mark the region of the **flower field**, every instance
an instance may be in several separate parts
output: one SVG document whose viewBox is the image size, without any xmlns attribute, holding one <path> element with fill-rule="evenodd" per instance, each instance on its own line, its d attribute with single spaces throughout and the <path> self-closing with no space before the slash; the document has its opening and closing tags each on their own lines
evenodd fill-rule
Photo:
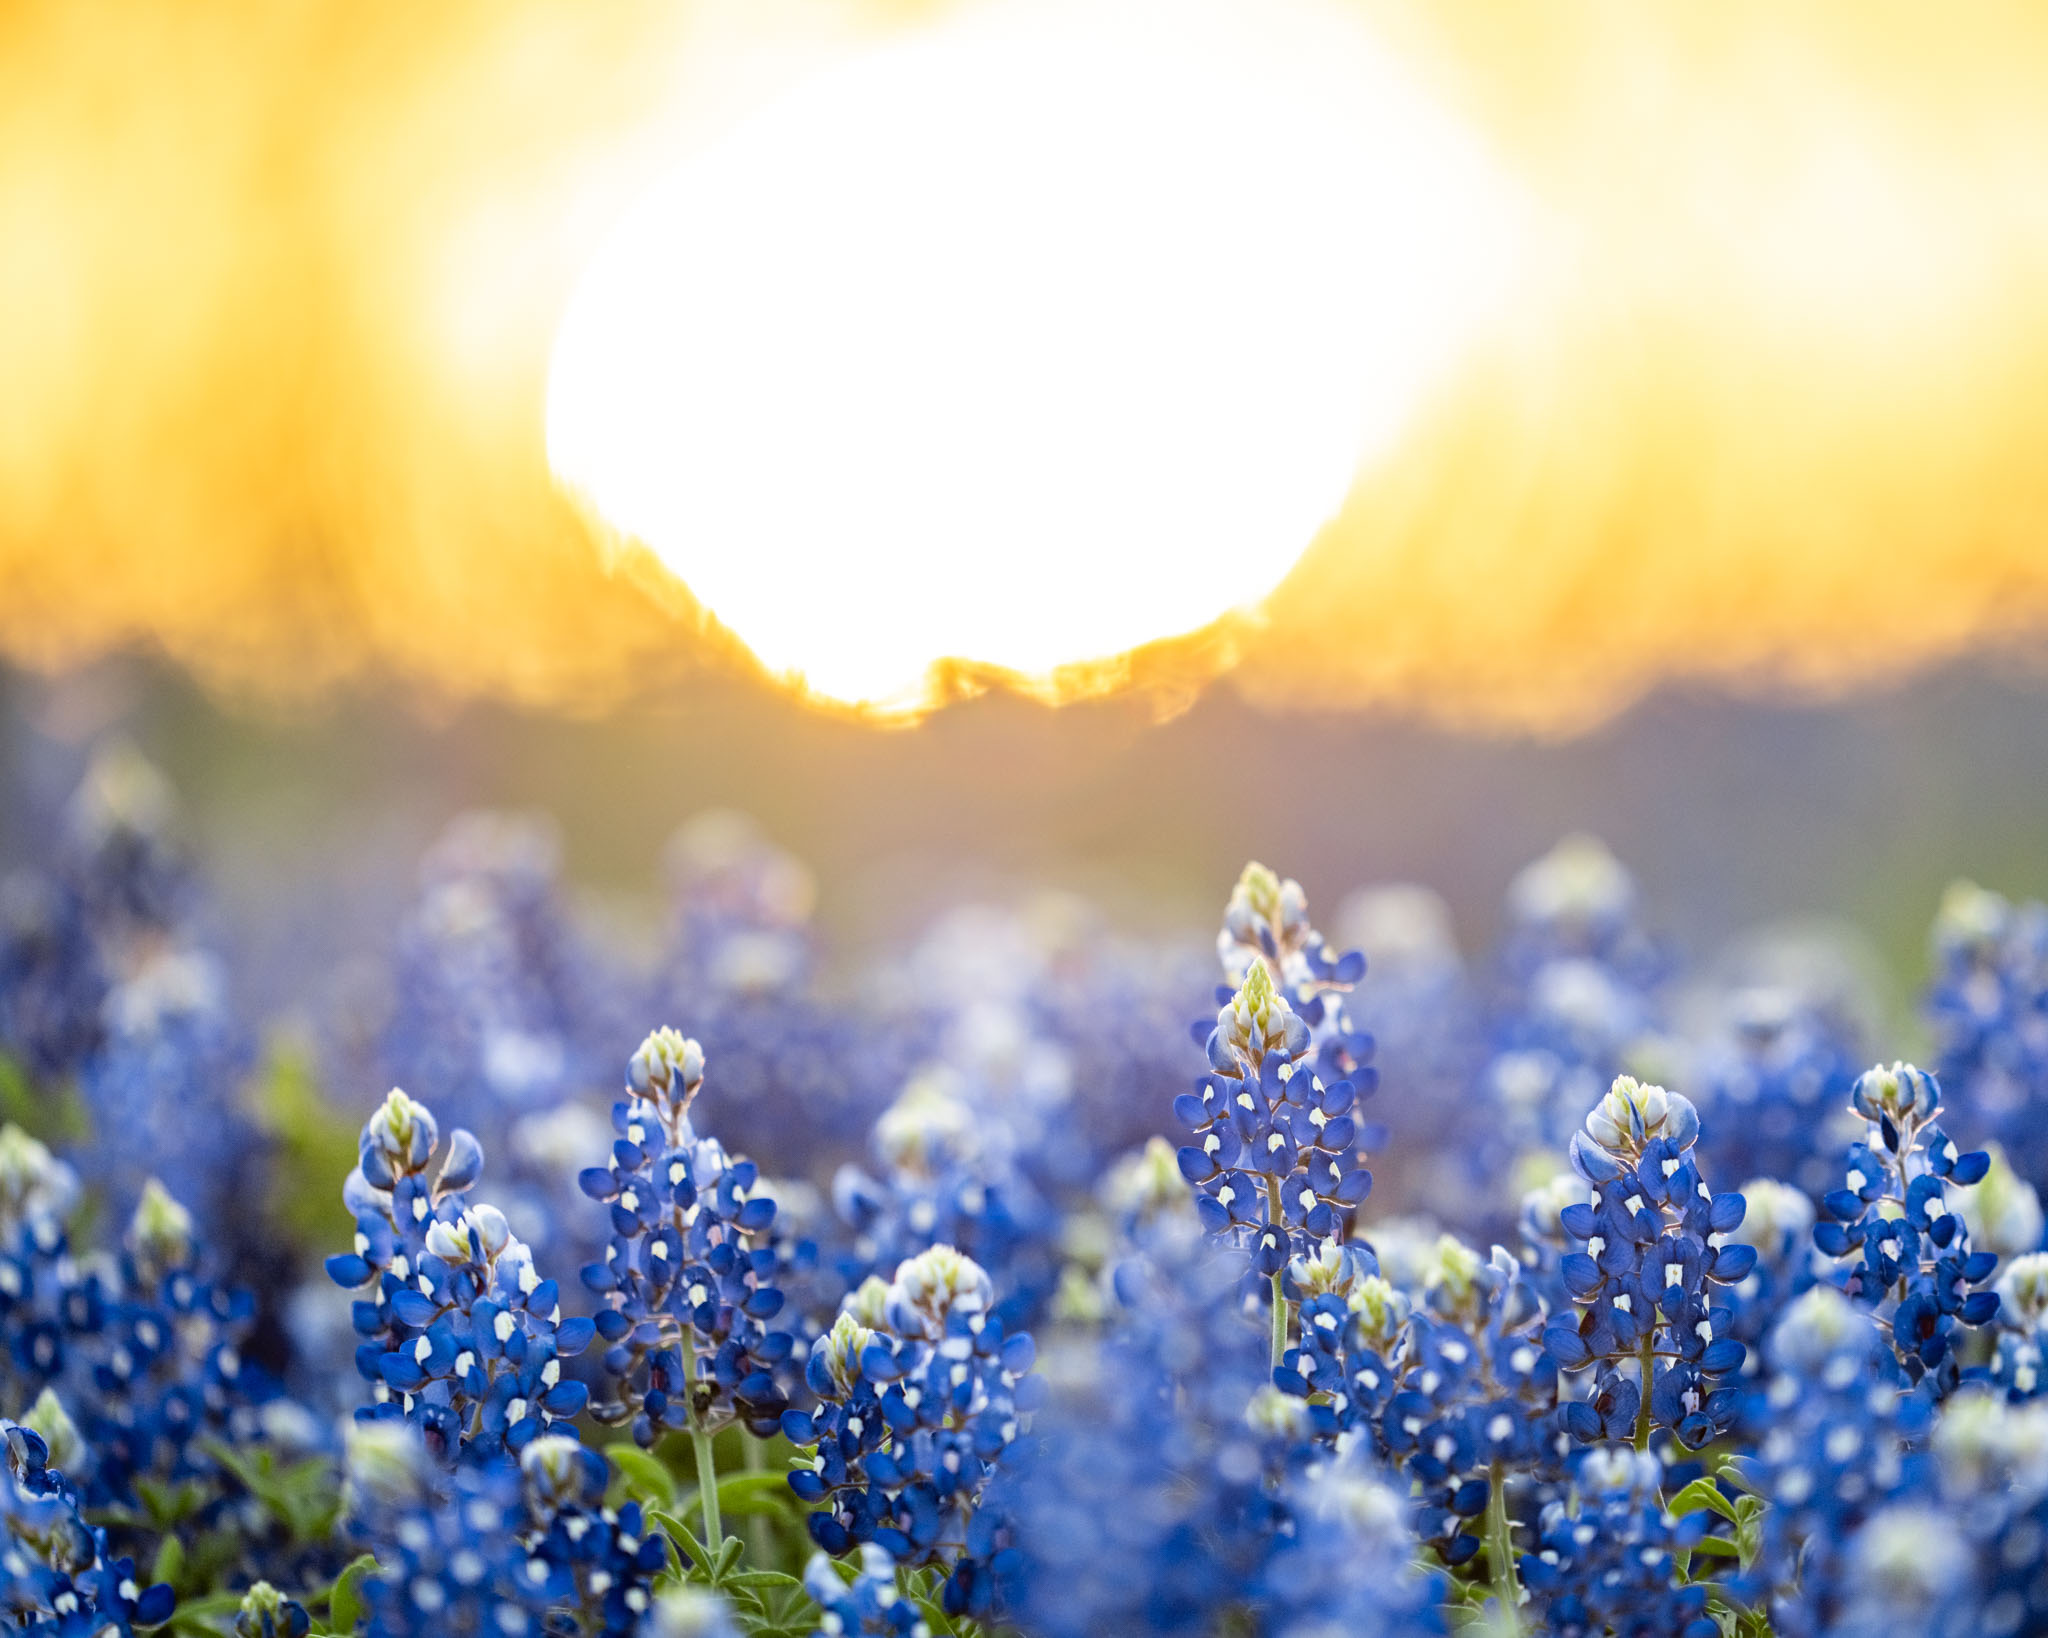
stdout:
<svg viewBox="0 0 2048 1638">
<path fill-rule="evenodd" d="M 2048 1631 L 2048 1250 L 2048 910 L 1959 882 L 1937 906 L 1916 1020 L 1886 1020 L 1852 961 L 1818 946 L 1761 951 L 1742 969 L 1691 969 L 1657 931 L 1654 894 L 1594 839 L 1571 836 L 1515 877 L 1496 949 L 1461 957 L 1439 900 L 1410 886 L 1311 907 L 1299 883 L 1256 863 L 1218 887 L 1214 953 L 1127 934 L 1073 900 L 957 911 L 849 977 L 820 946 L 805 867 L 736 819 L 700 819 L 677 834 L 660 946 L 637 954 L 575 912 L 546 826 L 494 813 L 460 818 L 430 850 L 376 975 L 311 991 L 291 1020 L 245 1016 L 232 944 L 153 769 L 117 753 L 96 761 L 51 848 L 0 884 L 0 1382 L 5 1631 L 44 1634 L 790 1635 L 1734 1635 L 2022 1634 Z"/>
</svg>

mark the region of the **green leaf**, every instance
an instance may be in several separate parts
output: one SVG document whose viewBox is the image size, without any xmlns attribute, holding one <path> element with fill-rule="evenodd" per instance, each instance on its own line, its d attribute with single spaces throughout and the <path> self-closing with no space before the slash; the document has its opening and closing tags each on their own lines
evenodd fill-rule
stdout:
<svg viewBox="0 0 2048 1638">
<path fill-rule="evenodd" d="M 673 1512 L 678 1500 L 676 1482 L 668 1467 L 653 1455 L 630 1442 L 618 1441 L 605 1446 L 603 1451 L 631 1498 Z"/>
<path fill-rule="evenodd" d="M 194 1481 L 174 1486 L 148 1477 L 138 1477 L 133 1484 L 153 1527 L 159 1531 L 168 1531 L 195 1512 L 206 1500 L 206 1489 Z"/>
<path fill-rule="evenodd" d="M 1723 1538 L 1707 1537 L 1696 1543 L 1690 1548 L 1691 1552 L 1719 1558 L 1736 1559 L 1739 1555 L 1735 1544 Z"/>
<path fill-rule="evenodd" d="M 328 1627 L 336 1633 L 351 1634 L 363 1617 L 364 1605 L 360 1590 L 364 1579 L 378 1570 L 377 1562 L 372 1554 L 365 1553 L 353 1560 L 338 1577 L 328 1596 Z"/>
<path fill-rule="evenodd" d="M 1733 1503 L 1723 1496 L 1712 1479 L 1703 1477 L 1688 1484 L 1671 1499 L 1668 1510 L 1675 1516 L 1681 1517 L 1709 1508 L 1732 1523 L 1738 1521 L 1738 1514 Z"/>
<path fill-rule="evenodd" d="M 174 1587 L 179 1584 L 184 1567 L 185 1557 L 182 1541 L 174 1534 L 168 1534 L 163 1537 L 149 1574 L 149 1581 L 171 1583 Z"/>
<path fill-rule="evenodd" d="M 722 1586 L 752 1591 L 793 1590 L 800 1593 L 804 1590 L 802 1581 L 798 1577 L 781 1572 L 765 1571 L 739 1571 L 725 1578 Z"/>
<path fill-rule="evenodd" d="M 339 1469 L 325 1458 L 315 1457 L 280 1469 L 272 1452 L 260 1449 L 249 1455 L 219 1441 L 208 1441 L 204 1449 L 244 1485 L 285 1528 L 296 1544 L 324 1540 L 337 1524 L 342 1504 Z"/>
</svg>

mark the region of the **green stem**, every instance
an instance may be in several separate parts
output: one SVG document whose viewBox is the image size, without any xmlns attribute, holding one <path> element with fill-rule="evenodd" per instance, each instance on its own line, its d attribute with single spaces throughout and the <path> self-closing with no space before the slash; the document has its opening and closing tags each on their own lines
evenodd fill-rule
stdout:
<svg viewBox="0 0 2048 1638">
<path fill-rule="evenodd" d="M 1654 1377 L 1654 1331 L 1646 1331 L 1640 1345 L 1640 1402 L 1634 1437 L 1634 1448 L 1639 1452 L 1649 1451 L 1652 1426 L 1651 1395 Z"/>
<path fill-rule="evenodd" d="M 697 1365 L 693 1338 L 685 1336 L 681 1350 L 687 1387 L 690 1396 L 692 1426 L 691 1437 L 698 1480 L 699 1501 L 705 1530 L 705 1546 L 714 1555 L 719 1551 L 723 1540 L 713 1435 L 696 1426 L 697 1410 L 694 1391 Z"/>
<path fill-rule="evenodd" d="M 705 1545 L 714 1556 L 722 1545 L 723 1539 L 715 1457 L 713 1450 L 713 1436 L 707 1432 L 693 1431 L 691 1437 L 694 1450 L 705 1533 Z"/>
<path fill-rule="evenodd" d="M 1284 1293 L 1284 1269 L 1271 1277 L 1272 1300 L 1270 1363 L 1274 1369 L 1283 1365 L 1288 1339 L 1290 1318 L 1289 1305 Z M 1265 1180 L 1269 1207 L 1269 1228 L 1276 1234 L 1281 1232 L 1284 1212 L 1278 1179 L 1269 1175 Z"/>
<path fill-rule="evenodd" d="M 769 1568 L 769 1547 L 768 1520 L 760 1514 L 754 1514 L 747 1519 L 746 1529 L 748 1557 L 756 1568 Z M 764 1471 L 764 1459 L 762 1442 L 742 1427 L 740 1434 L 745 1472 L 755 1474 Z"/>
<path fill-rule="evenodd" d="M 1499 1632 L 1506 1638 L 1519 1638 L 1522 1629 L 1520 1615 L 1521 1595 L 1512 1538 L 1512 1528 L 1507 1506 L 1505 1474 L 1502 1464 L 1495 1462 L 1491 1470 L 1491 1485 L 1486 1516 L 1486 1543 L 1494 1595 L 1500 1611 Z"/>
</svg>

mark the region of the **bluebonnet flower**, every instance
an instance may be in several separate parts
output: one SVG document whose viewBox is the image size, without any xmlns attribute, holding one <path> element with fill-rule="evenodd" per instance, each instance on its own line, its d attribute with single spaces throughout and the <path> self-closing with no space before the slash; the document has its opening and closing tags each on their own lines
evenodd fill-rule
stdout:
<svg viewBox="0 0 2048 1638">
<path fill-rule="evenodd" d="M 514 1450 L 585 1407 L 589 1393 L 582 1383 L 562 1378 L 561 1362 L 587 1348 L 595 1330 L 589 1319 L 562 1320 L 556 1282 L 541 1279 L 528 1252 L 493 1206 L 468 1204 L 468 1192 L 483 1168 L 482 1148 L 465 1129 L 451 1133 L 438 1171 L 429 1176 L 439 1144 L 438 1124 L 426 1107 L 395 1088 L 361 1130 L 358 1165 L 345 1184 L 344 1200 L 356 1214 L 355 1251 L 328 1258 L 327 1271 L 337 1285 L 360 1293 L 354 1305 L 357 1370 L 371 1386 L 374 1404 L 357 1410 L 358 1419 L 406 1418 L 420 1428 L 430 1449 L 447 1461 L 463 1448 Z"/>
<path fill-rule="evenodd" d="M 1660 1500 L 1666 1470 L 1655 1454 L 1605 1445 L 1581 1454 L 1571 1497 L 1549 1501 L 1542 1510 L 1535 1548 L 1520 1557 L 1520 1575 L 1547 1630 L 1564 1638 L 1596 1638 L 1605 1633 L 1671 1634 L 1675 1638 L 1715 1638 L 1721 1630 L 1707 1610 L 1708 1589 L 1701 1584 L 1680 1585 L 1676 1576 L 1676 1554 L 1697 1545 L 1706 1532 L 1708 1514 L 1699 1511 L 1674 1520 Z"/>
<path fill-rule="evenodd" d="M 304 1606 L 282 1594 L 268 1582 L 259 1580 L 248 1589 L 235 1616 L 234 1627 L 236 1638 L 306 1638 L 311 1626 L 310 1616 Z"/>
<path fill-rule="evenodd" d="M 1867 1141 L 1851 1146 L 1843 1187 L 1824 1196 L 1814 1238 L 1821 1251 L 1841 1263 L 1843 1288 L 1878 1314 L 1911 1381 L 1930 1374 L 1937 1394 L 1951 1391 L 1960 1376 L 1954 1350 L 1956 1326 L 1980 1327 L 1996 1317 L 1998 1295 L 1979 1288 L 1997 1267 L 1995 1254 L 1972 1251 L 1967 1226 L 1946 1202 L 1945 1184 L 1969 1185 L 1984 1178 L 1990 1162 L 1983 1151 L 1961 1153 L 1937 1123 L 1941 1090 L 1933 1077 L 1909 1064 L 1866 1071 L 1852 1090 L 1852 1106 L 1867 1124 Z"/>
<path fill-rule="evenodd" d="M 1570 1295 L 1561 1281 L 1561 1264 L 1578 1245 L 1564 1229 L 1560 1218 L 1567 1207 L 1590 1203 L 1591 1188 L 1584 1178 L 1569 1169 L 1561 1169 L 1553 1176 L 1524 1190 L 1517 1222 L 1524 1276 L 1551 1312 L 1561 1311 L 1570 1305 Z"/>
<path fill-rule="evenodd" d="M 0 1471 L 0 1534 L 4 1534 L 4 1550 L 0 1550 L 0 1609 L 9 1619 L 10 1630 L 66 1638 L 73 1634 L 130 1638 L 137 1628 L 160 1625 L 172 1615 L 176 1602 L 170 1585 L 142 1585 L 131 1558 L 112 1556 L 105 1531 L 89 1524 L 77 1494 L 61 1472 L 49 1466 L 49 1450 L 39 1433 L 22 1425 L 0 1419 L 0 1441 L 5 1447 L 5 1469 Z"/>
<path fill-rule="evenodd" d="M 1931 932 L 1935 971 L 1923 1004 L 1936 1044 L 1935 1064 L 1941 1081 L 1956 1097 L 1958 1119 L 1973 1139 L 2002 1141 L 2022 1175 L 2036 1182 L 2048 1181 L 2048 1144 L 2038 1112 L 2048 1093 L 2048 904 L 2016 903 L 1962 880 L 1946 891 Z"/>
<path fill-rule="evenodd" d="M 1198 1142 L 1178 1151 L 1182 1175 L 1197 1188 L 1197 1208 L 1205 1229 L 1247 1247 L 1254 1273 L 1276 1278 L 1294 1256 L 1308 1254 L 1322 1241 L 1342 1237 L 1345 1221 L 1370 1190 L 1372 1179 L 1357 1152 L 1356 1087 L 1347 1080 L 1326 1081 L 1310 1058 L 1310 1028 L 1276 988 L 1264 961 L 1251 962 L 1243 985 L 1218 1014 L 1206 1046 L 1211 1070 L 1174 1104 L 1176 1116 L 1195 1132 Z M 1276 1287 L 1275 1337 L 1285 1336 Z"/>
<path fill-rule="evenodd" d="M 46 1436 L 65 1445 L 64 1469 L 85 1505 L 135 1507 L 138 1480 L 170 1485 L 198 1479 L 209 1490 L 208 1523 L 240 1492 L 205 1448 L 214 1438 L 249 1445 L 263 1434 L 262 1408 L 278 1391 L 266 1374 L 246 1363 L 242 1351 L 255 1317 L 251 1296 L 207 1277 L 191 1215 L 152 1179 L 145 1187 L 118 1256 L 85 1253 L 71 1244 L 68 1220 L 78 1195 L 75 1176 L 43 1146 L 9 1124 L 0 1133 L 0 1388 Z"/>
<path fill-rule="evenodd" d="M 808 1526 L 818 1545 L 836 1556 L 856 1544 L 877 1542 L 903 1563 L 948 1567 L 947 1606 L 980 1615 L 991 1606 L 1000 1547 L 998 1520 L 980 1505 L 990 1478 L 1038 1400 L 1034 1345 L 1028 1333 L 1007 1334 L 994 1312 L 988 1275 L 955 1249 L 939 1245 L 902 1264 L 886 1291 L 865 1288 L 808 1358 L 807 1381 L 818 1402 L 814 1410 L 785 1412 L 781 1429 L 792 1442 L 816 1452 L 788 1477 L 791 1488 L 813 1511 Z"/>
<path fill-rule="evenodd" d="M 1482 1545 L 1477 1522 L 1492 1504 L 1497 1520 L 1508 1514 L 1508 1482 L 1516 1475 L 1542 1476 L 1555 1468 L 1564 1440 L 1557 1427 L 1558 1368 L 1542 1337 L 1545 1311 L 1512 1256 L 1498 1247 L 1488 1260 L 1447 1234 L 1440 1239 L 1424 1281 L 1422 1295 L 1395 1352 L 1378 1347 L 1364 1322 L 1357 1327 L 1369 1350 L 1362 1370 L 1353 1364 L 1352 1391 L 1371 1394 L 1378 1414 L 1378 1444 L 1414 1483 L 1419 1498 L 1416 1529 L 1452 1567 L 1468 1562 Z M 1396 1372 L 1386 1393 L 1371 1379 L 1380 1373 L 1374 1359 L 1386 1359 Z M 1375 1305 L 1364 1305 L 1360 1321 L 1376 1319 Z M 1384 1318 L 1371 1330 L 1386 1331 Z"/>
<path fill-rule="evenodd" d="M 426 1638 L 450 1634 L 512 1638 L 566 1631 L 625 1638 L 638 1631 L 651 1605 L 653 1581 L 671 1562 L 666 1537 L 647 1528 L 637 1502 L 613 1510 L 602 1504 L 608 1469 L 600 1456 L 561 1434 L 536 1436 L 516 1455 L 471 1451 L 450 1470 L 431 1461 L 416 1430 L 400 1421 L 359 1423 L 349 1436 L 349 1496 L 354 1529 L 377 1553 L 378 1571 L 364 1582 L 369 1638 Z"/>
<path fill-rule="evenodd" d="M 1366 957 L 1356 949 L 1333 955 L 1309 920 L 1305 894 L 1299 884 L 1254 861 L 1246 866 L 1227 903 L 1216 949 L 1230 986 L 1241 991 L 1254 965 L 1264 966 L 1273 985 L 1308 1030 L 1316 1071 L 1329 1081 L 1349 1080 L 1363 1097 L 1377 1086 L 1378 1072 L 1371 1064 L 1375 1042 L 1355 1021 L 1349 1009 L 1350 996 L 1366 975 Z M 1232 994 L 1219 988 L 1216 1000 L 1227 1005 Z"/>
<path fill-rule="evenodd" d="M 1883 1338 L 1871 1317 L 1831 1286 L 1815 1286 L 1789 1304 L 1765 1343 L 1768 1367 L 1763 1384 L 1746 1393 L 1742 1421 L 1754 1456 L 1748 1483 L 1766 1501 L 1755 1562 L 1736 1584 L 1741 1594 L 1768 1609 L 1774 1630 L 1786 1638 L 1807 1638 L 1829 1631 L 1856 1590 L 1856 1573 L 1844 1547 L 1864 1523 L 1900 1496 L 1925 1487 L 1930 1478 L 1924 1451 L 1930 1408 L 1924 1396 L 1904 1393 Z"/>
<path fill-rule="evenodd" d="M 583 1269 L 583 1281 L 606 1303 L 597 1320 L 614 1395 L 594 1410 L 605 1423 L 629 1423 L 634 1440 L 647 1447 L 669 1429 L 705 1435 L 736 1419 L 763 1437 L 774 1431 L 786 1401 L 773 1369 L 791 1353 L 791 1335 L 764 1327 L 784 1306 L 771 1232 L 776 1210 L 751 1161 L 730 1159 L 716 1140 L 697 1136 L 689 1111 L 703 1083 L 705 1060 L 700 1045 L 669 1028 L 650 1033 L 629 1062 L 627 1097 L 614 1106 L 615 1141 L 608 1165 L 585 1170 L 580 1180 L 587 1195 L 608 1205 L 612 1235 L 603 1260 Z"/>
<path fill-rule="evenodd" d="M 824 1506 L 810 1515 L 813 1540 L 832 1555 L 874 1541 L 908 1564 L 945 1564 L 947 1606 L 984 1614 L 993 1596 L 998 1521 L 982 1512 L 983 1490 L 1038 1397 L 1031 1335 L 1008 1335 L 994 1313 L 990 1279 L 976 1262 L 944 1244 L 903 1262 L 886 1291 L 863 1288 L 812 1353 L 805 1375 L 817 1400 L 816 1409 L 782 1414 L 782 1433 L 799 1446 L 815 1446 L 815 1456 L 787 1478 L 801 1502 Z"/>
<path fill-rule="evenodd" d="M 1564 1422 L 1580 1440 L 1631 1440 L 1644 1449 L 1654 1427 L 1667 1428 L 1692 1449 L 1726 1426 L 1735 1409 L 1735 1394 L 1719 1380 L 1742 1365 L 1746 1349 L 1730 1333 L 1732 1315 L 1719 1290 L 1742 1280 L 1757 1263 L 1755 1248 L 1725 1242 L 1744 1219 L 1743 1196 L 1711 1193 L 1693 1157 L 1699 1119 L 1688 1099 L 1620 1076 L 1572 1139 L 1571 1162 L 1594 1188 L 1589 1203 L 1564 1208 L 1560 1224 L 1584 1248 L 1565 1257 L 1559 1274 L 1579 1309 L 1576 1324 L 1561 1318 L 1544 1332 L 1545 1343 L 1561 1367 L 1572 1372 L 1598 1367 L 1590 1398 L 1565 1405 Z"/>
</svg>

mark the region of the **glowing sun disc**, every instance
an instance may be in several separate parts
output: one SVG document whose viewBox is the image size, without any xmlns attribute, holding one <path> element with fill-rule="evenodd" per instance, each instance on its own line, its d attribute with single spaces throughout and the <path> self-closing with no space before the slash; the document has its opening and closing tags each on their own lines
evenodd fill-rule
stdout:
<svg viewBox="0 0 2048 1638">
<path fill-rule="evenodd" d="M 1506 191 L 1474 144 L 1339 13 L 1301 3 L 1087 4 L 983 9 L 805 81 L 676 172 L 616 226 L 583 273 L 555 338 L 546 430 L 552 468 L 615 528 L 646 543 L 767 666 L 848 702 L 902 699 L 938 658 L 961 657 L 1035 675 L 1197 628 L 1270 592 L 1343 499 L 1360 460 L 1385 447 L 1499 289 L 1512 229 Z"/>
</svg>

